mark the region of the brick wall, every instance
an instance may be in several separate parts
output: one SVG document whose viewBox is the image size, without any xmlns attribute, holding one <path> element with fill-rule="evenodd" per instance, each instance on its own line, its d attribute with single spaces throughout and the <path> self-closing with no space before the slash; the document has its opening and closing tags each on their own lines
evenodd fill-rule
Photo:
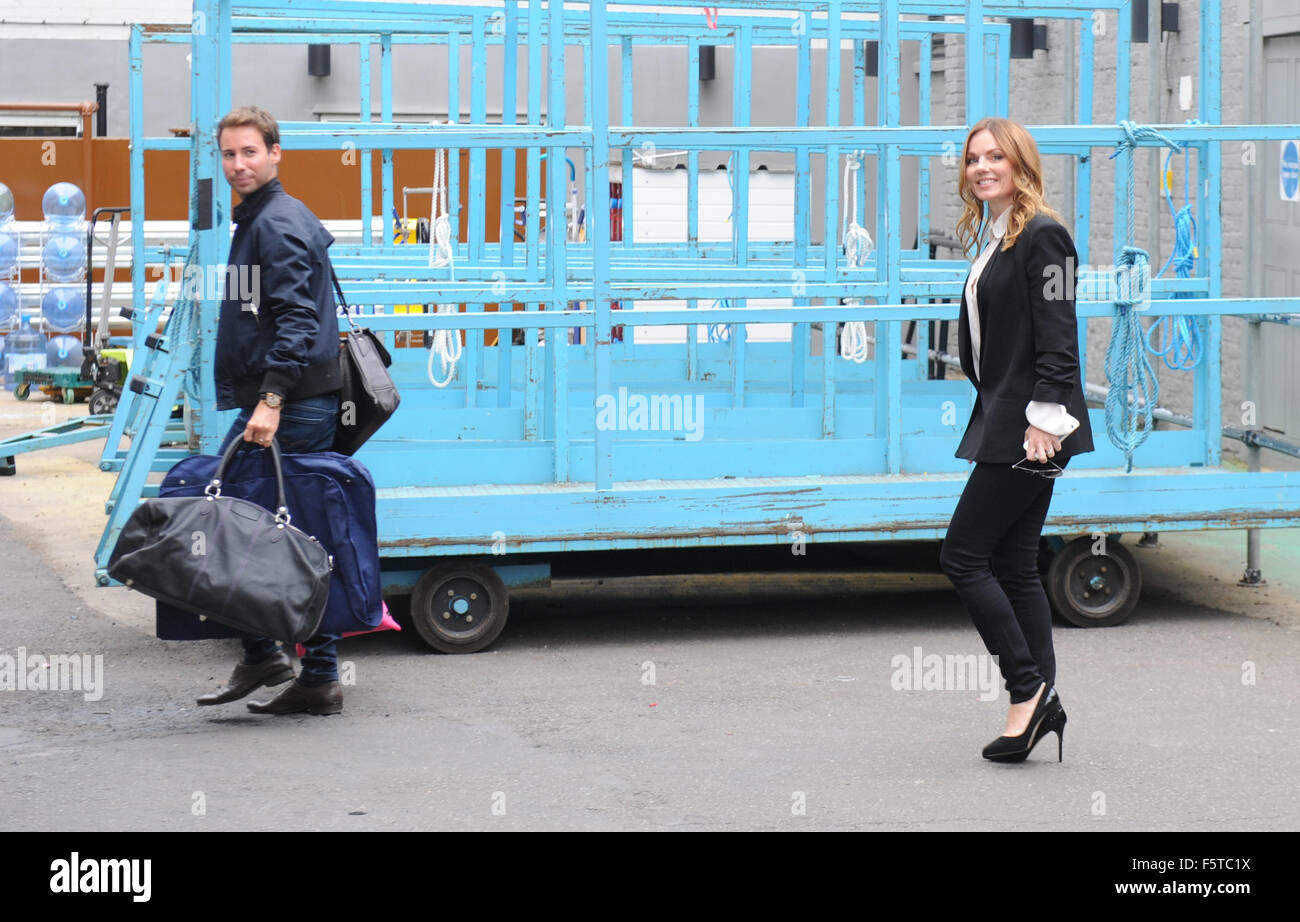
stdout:
<svg viewBox="0 0 1300 922">
<path fill-rule="evenodd" d="M 1066 27 L 1079 29 L 1078 21 L 1048 20 L 1048 51 L 1037 51 L 1032 59 L 1011 60 L 1010 112 L 1000 113 L 1026 124 L 1115 124 L 1118 120 L 1115 97 L 1117 12 L 1100 11 L 1106 34 L 1095 36 L 1093 111 L 1066 118 Z M 1200 3 L 1187 0 L 1180 4 L 1180 32 L 1159 40 L 1158 111 L 1153 111 L 1149 99 L 1151 75 L 1147 44 L 1132 45 L 1129 118 L 1141 124 L 1178 123 L 1197 116 L 1200 99 L 1199 72 Z M 1213 254 L 1200 247 L 1197 274 L 1204 274 L 1207 258 L 1220 260 L 1224 297 L 1247 297 L 1246 224 L 1246 170 L 1240 141 L 1222 144 L 1222 253 Z M 1163 164 L 1164 151 L 1142 150 L 1135 164 L 1134 235 L 1137 245 L 1151 250 L 1153 273 L 1168 260 L 1174 241 L 1173 220 L 1163 196 L 1152 197 L 1148 177 Z M 1227 0 L 1221 12 L 1222 124 L 1249 122 L 1244 86 L 1246 82 L 1248 29 L 1238 4 Z M 1114 198 L 1115 170 L 1124 159 L 1109 160 L 1110 149 L 1096 148 L 1092 157 L 1090 244 L 1085 263 L 1111 264 L 1115 241 Z M 1222 403 L 1224 424 L 1240 425 L 1245 378 L 1242 355 L 1246 323 L 1227 317 L 1222 322 Z M 932 117 L 937 123 L 965 124 L 964 37 L 948 35 L 945 42 L 945 76 L 942 96 L 935 95 Z M 1190 414 L 1193 400 L 1192 372 L 1168 370 L 1162 361 L 1151 356 L 1160 385 L 1160 406 Z M 1104 358 L 1112 321 L 1104 318 L 1088 322 L 1086 380 L 1105 386 Z M 946 168 L 947 185 L 937 184 L 932 217 L 936 228 L 951 233 L 962 210 L 956 194 L 956 166 Z M 1069 219 L 1075 207 L 1065 196 L 1066 157 L 1044 158 L 1048 202 Z M 1183 156 L 1173 158 L 1175 210 L 1183 206 Z M 1189 111 L 1179 108 L 1179 80 L 1184 74 L 1192 76 L 1193 92 Z M 1244 459 L 1246 447 L 1235 441 L 1224 441 L 1224 455 Z M 1158 227 L 1158 244 L 1153 249 L 1149 229 L 1154 218 Z M 1191 155 L 1192 193 L 1195 197 L 1196 156 Z M 955 330 L 949 347 L 955 352 Z"/>
</svg>

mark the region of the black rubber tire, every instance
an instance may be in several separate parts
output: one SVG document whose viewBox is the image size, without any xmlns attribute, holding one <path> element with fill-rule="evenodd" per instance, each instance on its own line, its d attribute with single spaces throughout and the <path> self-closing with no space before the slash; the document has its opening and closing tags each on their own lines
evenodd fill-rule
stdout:
<svg viewBox="0 0 1300 922">
<path fill-rule="evenodd" d="M 96 388 L 92 393 L 88 401 L 88 411 L 90 415 L 114 414 L 119 399 L 110 391 Z"/>
<path fill-rule="evenodd" d="M 30 384 L 24 383 L 16 387 L 14 391 L 15 398 L 18 400 L 27 400 L 30 395 Z"/>
<path fill-rule="evenodd" d="M 490 566 L 473 562 L 450 560 L 438 564 L 426 571 L 417 582 L 411 597 L 411 621 L 420 638 L 433 649 L 446 653 L 474 653 L 486 648 L 500 635 L 508 619 L 509 601 L 508 592 L 499 575 Z"/>
<path fill-rule="evenodd" d="M 1139 566 L 1130 551 L 1113 536 L 1107 536 L 1103 554 L 1093 554 L 1094 539 L 1088 535 L 1071 541 L 1052 559 L 1045 582 L 1046 591 L 1054 611 L 1070 623 L 1080 627 L 1110 627 L 1124 622 L 1136 608 L 1141 593 L 1141 576 Z"/>
</svg>

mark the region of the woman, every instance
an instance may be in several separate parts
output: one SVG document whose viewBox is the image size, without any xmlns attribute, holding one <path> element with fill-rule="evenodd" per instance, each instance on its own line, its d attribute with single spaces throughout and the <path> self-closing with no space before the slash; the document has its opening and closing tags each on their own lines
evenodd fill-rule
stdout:
<svg viewBox="0 0 1300 922">
<path fill-rule="evenodd" d="M 987 118 L 974 125 L 966 140 L 958 191 L 966 207 L 956 229 L 968 255 L 977 252 L 965 286 L 959 324 L 961 366 L 978 393 L 956 456 L 975 462 L 949 526 L 939 558 L 988 649 L 997 658 L 1012 702 L 1003 734 L 983 749 L 985 759 L 1022 762 L 1042 737 L 1056 731 L 1060 760 L 1066 716 L 1056 691 L 1050 608 L 1037 571 L 1038 546 L 1056 480 L 1072 455 L 1093 450 L 1079 363 L 1073 281 L 1078 258 L 1070 235 L 1044 201 L 1041 160 L 1035 143 L 1024 127 L 1007 119 Z"/>
</svg>

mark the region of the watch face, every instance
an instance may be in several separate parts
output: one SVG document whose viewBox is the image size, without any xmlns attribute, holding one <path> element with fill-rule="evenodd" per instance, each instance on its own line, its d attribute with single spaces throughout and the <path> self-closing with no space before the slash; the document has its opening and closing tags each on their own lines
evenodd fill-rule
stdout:
<svg viewBox="0 0 1300 922">
<path fill-rule="evenodd" d="M 266 404 L 273 409 L 281 407 L 283 400 L 279 394 L 268 393 L 263 398 Z"/>
</svg>

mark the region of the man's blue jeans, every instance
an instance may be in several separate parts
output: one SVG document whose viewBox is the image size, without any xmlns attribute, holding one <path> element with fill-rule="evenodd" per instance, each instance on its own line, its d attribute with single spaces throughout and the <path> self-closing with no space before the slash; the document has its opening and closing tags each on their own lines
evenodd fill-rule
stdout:
<svg viewBox="0 0 1300 922">
<path fill-rule="evenodd" d="M 281 409 L 279 426 L 275 436 L 282 453 L 302 453 L 330 450 L 334 441 L 339 407 L 339 396 L 335 393 L 285 403 Z M 319 685 L 338 680 L 336 643 L 341 635 L 320 633 L 304 642 L 305 654 L 302 659 L 301 683 L 308 686 Z M 278 650 L 278 643 L 270 638 L 245 635 L 241 637 L 244 649 L 244 664 L 254 664 L 274 655 Z M 225 451 L 232 439 L 241 439 L 253 409 L 246 409 L 241 411 L 223 441 L 218 454 Z"/>
</svg>

